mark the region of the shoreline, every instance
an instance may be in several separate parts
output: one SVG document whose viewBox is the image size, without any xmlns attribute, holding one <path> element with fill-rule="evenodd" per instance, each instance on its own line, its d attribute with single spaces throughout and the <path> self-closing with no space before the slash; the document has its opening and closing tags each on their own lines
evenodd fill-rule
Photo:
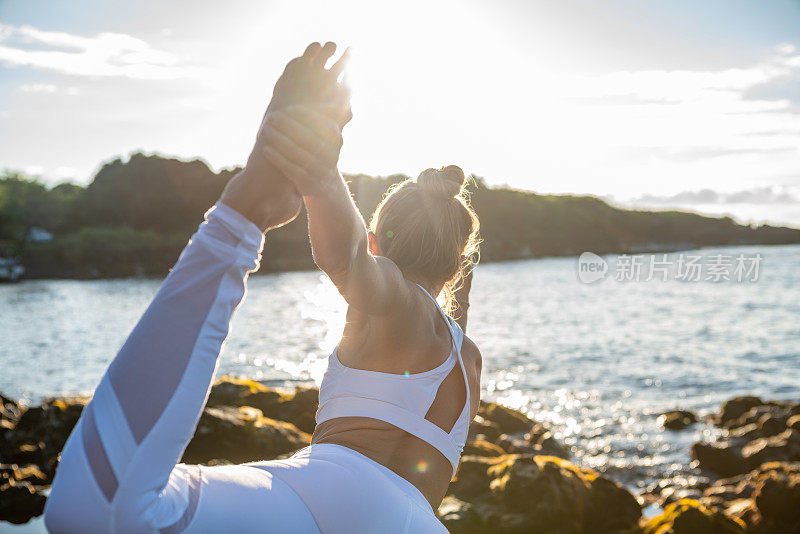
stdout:
<svg viewBox="0 0 800 534">
<path fill-rule="evenodd" d="M 598 252 L 591 250 L 587 252 L 597 253 L 601 257 L 627 254 L 628 255 L 642 255 L 671 254 L 720 248 L 735 248 L 768 247 L 772 249 L 778 247 L 800 247 L 800 242 L 794 243 L 751 243 L 700 245 L 696 246 L 691 243 L 685 243 L 678 245 L 667 245 L 657 244 L 645 247 L 634 247 L 625 250 Z M 169 272 L 158 275 L 152 274 L 117 276 L 100 276 L 94 277 L 86 276 L 82 277 L 74 276 L 52 277 L 31 277 L 24 275 L 14 282 L 7 282 L 0 284 L 0 287 L 31 281 L 62 281 L 66 280 L 81 281 L 122 280 L 162 280 Z M 562 254 L 531 255 L 498 259 L 481 260 L 479 265 L 510 263 L 534 260 L 541 260 L 571 258 L 578 258 L 582 252 L 566 251 Z M 322 272 L 314 265 L 303 265 L 277 269 L 266 268 L 255 271 L 251 276 L 273 275 L 287 273 L 310 272 Z"/>
<path fill-rule="evenodd" d="M 720 439 L 713 442 L 697 442 L 691 447 L 693 475 L 679 472 L 649 485 L 638 496 L 602 472 L 576 464 L 575 447 L 557 441 L 549 427 L 503 405 L 484 402 L 472 425 L 458 474 L 438 512 L 451 533 L 484 532 L 487 525 L 498 526 L 498 532 L 512 532 L 518 525 L 584 520 L 579 515 L 558 516 L 558 511 L 590 506 L 599 499 L 608 509 L 592 511 L 593 532 L 606 533 L 656 532 L 649 526 L 673 521 L 685 514 L 697 514 L 710 524 L 728 525 L 735 532 L 779 534 L 785 523 L 795 520 L 788 511 L 777 515 L 758 507 L 765 483 L 781 485 L 774 498 L 788 500 L 789 511 L 800 492 L 800 401 L 768 401 L 748 395 L 727 400 L 718 412 L 707 417 L 707 422 L 720 430 Z M 196 433 L 182 460 L 191 463 L 236 463 L 256 459 L 270 459 L 290 454 L 309 442 L 317 403 L 317 389 L 305 387 L 269 387 L 257 381 L 226 376 L 216 380 Z M 57 455 L 88 399 L 84 397 L 47 398 L 40 405 L 21 405 L 7 397 L 2 397 L 0 424 L 0 492 L 3 496 L 0 519 L 24 523 L 42 512 L 46 491 L 57 466 Z M 701 422 L 695 413 L 680 410 L 658 414 L 660 426 L 669 431 L 682 432 Z M 257 440 L 261 431 L 269 440 Z M 224 444 L 217 438 L 224 432 Z"/>
</svg>

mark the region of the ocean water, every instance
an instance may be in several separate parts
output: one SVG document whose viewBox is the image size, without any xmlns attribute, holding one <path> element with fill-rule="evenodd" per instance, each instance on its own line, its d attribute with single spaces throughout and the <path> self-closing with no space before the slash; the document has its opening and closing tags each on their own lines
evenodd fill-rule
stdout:
<svg viewBox="0 0 800 534">
<path fill-rule="evenodd" d="M 468 333 L 481 349 L 484 361 L 483 396 L 522 410 L 551 426 L 559 439 L 574 447 L 574 460 L 599 470 L 635 489 L 671 474 L 688 471 L 690 443 L 716 432 L 703 423 L 681 432 L 663 431 L 656 418 L 664 409 L 685 408 L 704 414 L 716 411 L 723 400 L 739 394 L 756 394 L 769 399 L 800 399 L 800 246 L 706 248 L 655 257 L 663 265 L 672 265 L 665 282 L 660 274 L 647 282 L 649 255 L 638 259 L 644 264 L 641 279 L 621 281 L 628 259 L 607 256 L 607 278 L 588 285 L 578 279 L 578 258 L 538 259 L 481 265 L 475 275 Z M 48 395 L 90 392 L 159 286 L 160 280 L 131 279 L 94 281 L 32 281 L 0 286 L 0 392 L 34 403 Z M 299 272 L 251 277 L 246 301 L 239 310 L 219 365 L 219 372 L 252 377 L 277 385 L 308 384 L 320 380 L 329 354 L 341 334 L 346 306 L 326 277 L 319 272 Z M 761 258 L 758 272 L 743 280 L 675 280 L 680 256 L 701 256 L 703 265 L 713 263 L 715 256 Z"/>
</svg>

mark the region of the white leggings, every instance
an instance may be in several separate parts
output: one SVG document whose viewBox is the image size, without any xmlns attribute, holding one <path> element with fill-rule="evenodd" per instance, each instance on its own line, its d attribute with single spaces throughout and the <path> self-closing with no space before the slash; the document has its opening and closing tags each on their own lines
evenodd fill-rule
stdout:
<svg viewBox="0 0 800 534">
<path fill-rule="evenodd" d="M 289 459 L 253 463 L 248 465 L 262 470 L 293 489 L 310 512 L 321 532 L 406 533 L 446 533 L 446 530 L 436 517 L 429 503 L 415 486 L 386 467 L 353 450 L 335 444 L 314 444 L 297 452 Z M 293 530 L 298 533 L 306 530 Z M 307 532 L 319 532 L 312 529 Z"/>
<path fill-rule="evenodd" d="M 197 534 L 230 532 L 342 534 L 442 533 L 446 531 L 421 493 L 412 484 L 383 466 L 346 447 L 327 444 L 311 445 L 288 459 L 231 466 L 206 467 L 178 464 L 201 415 L 233 313 L 244 297 L 248 273 L 257 268 L 264 239 L 257 227 L 233 210 L 219 203 L 206 217 L 102 379 L 65 446 L 45 510 L 45 524 L 51 533 L 102 533 Z"/>
</svg>

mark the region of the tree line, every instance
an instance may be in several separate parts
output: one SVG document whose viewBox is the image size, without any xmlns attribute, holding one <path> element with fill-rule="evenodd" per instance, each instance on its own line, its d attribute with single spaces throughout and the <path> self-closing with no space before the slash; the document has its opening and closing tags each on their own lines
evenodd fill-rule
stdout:
<svg viewBox="0 0 800 534">
<path fill-rule="evenodd" d="M 105 164 L 87 187 L 68 183 L 49 188 L 37 180 L 8 170 L 0 175 L 0 255 L 20 257 L 30 278 L 91 278 L 164 275 L 177 259 L 179 252 L 237 169 L 213 173 L 203 161 L 185 161 L 138 153 L 123 162 L 120 158 Z M 720 245 L 800 243 L 800 229 L 741 225 L 727 217 L 718 218 L 677 211 L 647 211 L 619 209 L 593 196 L 547 195 L 501 187 L 488 187 L 482 179 L 474 178 L 469 186 L 472 202 L 481 220 L 482 261 L 496 261 L 536 257 L 575 255 L 587 250 L 600 254 L 668 250 Z M 304 213 L 296 221 L 268 235 L 270 253 L 263 258 L 260 271 L 267 272 L 313 268 Z M 368 221 L 388 186 L 408 177 L 401 175 L 376 177 L 360 174 L 346 176 L 357 204 Z M 55 237 L 48 241 L 31 240 L 33 229 L 44 229 Z"/>
</svg>

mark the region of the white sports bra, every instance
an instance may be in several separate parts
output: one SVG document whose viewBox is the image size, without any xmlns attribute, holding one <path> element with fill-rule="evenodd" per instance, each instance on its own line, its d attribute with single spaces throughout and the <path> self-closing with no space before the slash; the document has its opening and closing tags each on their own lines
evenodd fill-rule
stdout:
<svg viewBox="0 0 800 534">
<path fill-rule="evenodd" d="M 444 363 L 428 371 L 412 374 L 397 374 L 350 368 L 341 363 L 337 355 L 338 346 L 329 357 L 328 366 L 320 386 L 319 397 L 320 403 L 316 415 L 317 424 L 339 417 L 366 417 L 384 421 L 421 439 L 439 450 L 451 463 L 454 475 L 467 438 L 470 419 L 470 389 L 461 354 L 463 332 L 456 322 L 442 311 L 435 299 L 420 286 L 431 299 L 446 322 L 452 339 L 451 351 Z M 457 363 L 461 367 L 466 389 L 466 402 L 454 425 L 449 433 L 425 418 L 435 398 L 441 384 Z"/>
</svg>

